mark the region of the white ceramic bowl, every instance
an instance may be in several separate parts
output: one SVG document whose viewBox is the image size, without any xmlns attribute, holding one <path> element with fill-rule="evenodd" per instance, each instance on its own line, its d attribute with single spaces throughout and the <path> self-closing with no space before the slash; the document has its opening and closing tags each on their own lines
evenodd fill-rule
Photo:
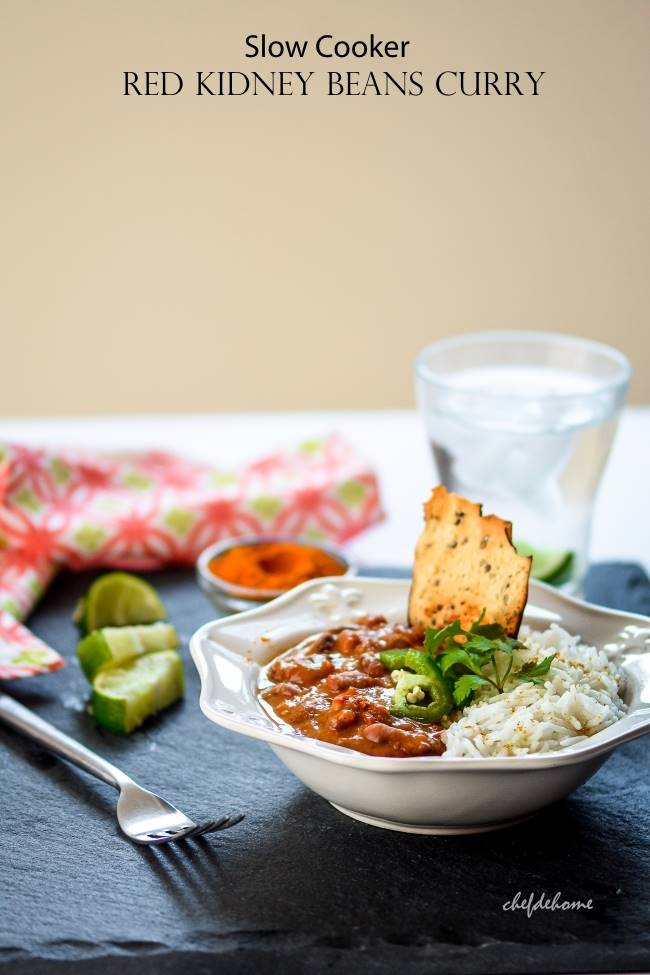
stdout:
<svg viewBox="0 0 650 975">
<path fill-rule="evenodd" d="M 353 620 L 361 614 L 382 614 L 395 623 L 405 619 L 409 581 L 341 577 L 308 582 L 262 607 L 204 625 L 191 638 L 190 649 L 201 678 L 200 708 L 210 720 L 235 732 L 266 741 L 281 760 L 299 779 L 345 814 L 369 824 L 410 832 L 437 834 L 478 832 L 507 826 L 568 795 L 594 773 L 620 743 L 650 732 L 650 618 L 599 608 L 567 596 L 546 585 L 533 582 L 524 621 L 541 630 L 554 621 L 616 657 L 626 674 L 628 714 L 609 728 L 563 751 L 519 757 L 446 759 L 439 757 L 389 758 L 371 756 L 299 735 L 291 728 L 272 718 L 257 701 L 257 686 L 261 667 L 308 635 Z"/>
</svg>

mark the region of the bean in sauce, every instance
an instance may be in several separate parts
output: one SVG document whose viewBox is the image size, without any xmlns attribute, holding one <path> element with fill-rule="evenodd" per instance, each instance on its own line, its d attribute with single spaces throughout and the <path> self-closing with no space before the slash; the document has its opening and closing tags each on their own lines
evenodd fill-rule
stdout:
<svg viewBox="0 0 650 975">
<path fill-rule="evenodd" d="M 423 646 L 422 628 L 388 623 L 384 617 L 362 617 L 355 625 L 327 631 L 309 638 L 271 664 L 265 674 L 272 685 L 261 692 L 261 697 L 277 716 L 301 734 L 371 755 L 386 757 L 407 757 L 442 754 L 444 750 L 440 725 L 423 723 L 390 715 L 390 704 L 394 687 L 391 677 L 376 656 L 383 650 Z"/>
</svg>

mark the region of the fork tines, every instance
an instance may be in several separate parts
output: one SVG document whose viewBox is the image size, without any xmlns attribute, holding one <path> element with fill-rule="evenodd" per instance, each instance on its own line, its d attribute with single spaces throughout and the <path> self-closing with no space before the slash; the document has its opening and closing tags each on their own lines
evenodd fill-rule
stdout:
<svg viewBox="0 0 650 975">
<path fill-rule="evenodd" d="M 243 820 L 244 814 L 230 816 L 224 816 L 216 820 L 209 820 L 203 823 L 197 824 L 189 828 L 157 831 L 148 833 L 146 838 L 151 842 L 172 842 L 200 837 L 209 833 L 225 829 L 235 825 Z"/>
<path fill-rule="evenodd" d="M 228 828 L 237 824 L 244 818 L 243 814 L 231 816 L 225 816 L 215 820 L 209 820 L 196 826 L 180 838 L 195 838 L 216 831 Z"/>
</svg>

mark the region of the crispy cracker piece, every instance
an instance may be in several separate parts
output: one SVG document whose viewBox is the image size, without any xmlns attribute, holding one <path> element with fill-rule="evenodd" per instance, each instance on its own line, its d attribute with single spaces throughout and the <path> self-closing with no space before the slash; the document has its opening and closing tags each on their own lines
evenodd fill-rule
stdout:
<svg viewBox="0 0 650 975">
<path fill-rule="evenodd" d="M 512 524 L 494 515 L 483 516 L 481 506 L 438 486 L 424 506 L 425 526 L 416 547 L 412 585 L 409 598 L 409 622 L 437 629 L 458 618 L 465 629 L 485 611 L 484 622 L 500 623 L 508 636 L 517 636 L 526 602 L 532 558 L 518 555 L 512 543 Z"/>
</svg>

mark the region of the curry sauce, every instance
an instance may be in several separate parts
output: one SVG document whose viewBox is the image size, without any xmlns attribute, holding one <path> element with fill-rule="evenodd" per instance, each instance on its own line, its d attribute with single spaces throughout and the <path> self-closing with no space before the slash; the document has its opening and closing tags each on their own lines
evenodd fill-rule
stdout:
<svg viewBox="0 0 650 975">
<path fill-rule="evenodd" d="M 261 691 L 261 698 L 276 716 L 304 735 L 371 755 L 387 757 L 409 757 L 441 754 L 444 750 L 440 726 L 392 716 L 390 709 L 394 688 L 391 675 L 377 657 L 380 652 L 391 649 L 422 647 L 423 628 L 388 623 L 383 616 L 360 618 L 356 624 L 329 630 L 308 638 L 290 651 L 275 660 L 265 671 L 270 685 Z"/>
</svg>

